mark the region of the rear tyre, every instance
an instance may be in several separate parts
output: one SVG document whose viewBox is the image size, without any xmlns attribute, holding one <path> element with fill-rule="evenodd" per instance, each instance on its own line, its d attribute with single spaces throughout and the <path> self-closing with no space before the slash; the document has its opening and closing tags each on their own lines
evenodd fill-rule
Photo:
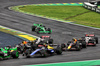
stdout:
<svg viewBox="0 0 100 66">
<path fill-rule="evenodd" d="M 46 57 L 47 55 L 46 51 L 45 50 L 41 50 L 40 53 L 40 54 L 42 57 Z"/>
<path fill-rule="evenodd" d="M 19 52 L 17 51 L 13 51 L 11 54 L 12 57 L 14 58 L 18 58 L 19 56 Z"/>
<path fill-rule="evenodd" d="M 49 33 L 47 34 L 51 34 L 51 30 L 52 29 L 48 28 Z"/>
<path fill-rule="evenodd" d="M 62 52 L 61 47 L 57 46 L 56 50 L 55 48 L 57 54 L 59 55 L 63 53 Z"/>
<path fill-rule="evenodd" d="M 30 58 L 30 54 L 31 52 L 28 48 L 25 53 L 26 57 L 26 58 Z"/>
<path fill-rule="evenodd" d="M 46 27 L 44 25 L 43 27 L 46 29 Z"/>
<path fill-rule="evenodd" d="M 66 49 L 65 50 L 66 46 L 65 44 L 61 44 L 61 50 L 65 51 Z"/>
<path fill-rule="evenodd" d="M 80 51 L 81 49 L 80 45 L 79 47 L 78 45 L 76 48 L 76 51 Z"/>
<path fill-rule="evenodd" d="M 87 48 L 86 42 L 84 40 L 82 43 L 82 47 L 85 48 Z"/>
<path fill-rule="evenodd" d="M 94 42 L 94 46 L 96 46 L 96 42 Z"/>
<path fill-rule="evenodd" d="M 32 31 L 35 31 L 35 28 L 37 27 L 33 26 L 32 27 Z"/>
<path fill-rule="evenodd" d="M 37 34 L 39 34 L 40 28 L 37 29 Z"/>
<path fill-rule="evenodd" d="M 49 44 L 53 44 L 53 39 L 49 39 Z"/>
<path fill-rule="evenodd" d="M 98 44 L 98 37 L 95 37 L 96 44 Z"/>
<path fill-rule="evenodd" d="M 82 40 L 85 41 L 85 37 L 81 37 Z"/>
<path fill-rule="evenodd" d="M 33 50 L 35 50 L 39 47 L 38 46 L 37 44 L 33 44 L 32 47 Z"/>
</svg>

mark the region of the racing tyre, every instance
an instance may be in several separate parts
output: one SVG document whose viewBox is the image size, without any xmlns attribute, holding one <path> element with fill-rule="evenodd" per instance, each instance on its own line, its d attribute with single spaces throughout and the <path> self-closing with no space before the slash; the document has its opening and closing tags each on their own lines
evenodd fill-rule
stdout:
<svg viewBox="0 0 100 66">
<path fill-rule="evenodd" d="M 0 56 L 4 56 L 4 53 L 0 52 Z"/>
<path fill-rule="evenodd" d="M 49 44 L 53 44 L 53 39 L 49 39 Z"/>
<path fill-rule="evenodd" d="M 27 49 L 25 53 L 26 57 L 29 58 L 30 58 L 30 56 L 31 50 L 29 49 Z"/>
<path fill-rule="evenodd" d="M 61 47 L 57 46 L 56 51 L 57 54 L 62 54 L 62 52 Z"/>
<path fill-rule="evenodd" d="M 46 27 L 44 25 L 43 27 L 46 29 Z"/>
<path fill-rule="evenodd" d="M 87 48 L 86 42 L 84 40 L 82 43 L 82 47 L 85 48 Z"/>
<path fill-rule="evenodd" d="M 65 47 L 66 49 L 66 45 L 65 44 L 61 44 L 61 50 L 64 50 L 62 51 L 66 50 Z"/>
<path fill-rule="evenodd" d="M 98 37 L 95 37 L 96 43 L 97 45 L 98 43 Z"/>
<path fill-rule="evenodd" d="M 35 50 L 39 47 L 38 46 L 37 44 L 33 44 L 32 47 L 33 50 Z"/>
<path fill-rule="evenodd" d="M 96 46 L 96 42 L 95 41 L 93 46 Z"/>
<path fill-rule="evenodd" d="M 41 50 L 40 53 L 40 54 L 42 57 L 46 57 L 47 56 L 47 52 L 45 50 Z"/>
<path fill-rule="evenodd" d="M 37 27 L 33 26 L 32 27 L 32 31 L 35 31 L 35 28 Z"/>
<path fill-rule="evenodd" d="M 19 47 L 17 47 L 17 51 L 21 54 L 23 53 L 23 48 Z"/>
<path fill-rule="evenodd" d="M 95 45 L 97 44 L 93 45 L 93 46 L 97 46 Z"/>
<path fill-rule="evenodd" d="M 49 33 L 47 34 L 51 34 L 51 30 L 52 29 L 48 28 Z"/>
<path fill-rule="evenodd" d="M 14 58 L 18 58 L 19 56 L 19 52 L 17 51 L 13 51 L 11 54 L 12 57 Z"/>
<path fill-rule="evenodd" d="M 37 29 L 37 34 L 39 34 L 40 28 Z"/>
<path fill-rule="evenodd" d="M 76 51 L 80 51 L 81 49 L 80 45 L 79 47 L 78 45 L 76 48 Z"/>
<path fill-rule="evenodd" d="M 82 40 L 85 41 L 85 37 L 81 37 Z"/>
</svg>

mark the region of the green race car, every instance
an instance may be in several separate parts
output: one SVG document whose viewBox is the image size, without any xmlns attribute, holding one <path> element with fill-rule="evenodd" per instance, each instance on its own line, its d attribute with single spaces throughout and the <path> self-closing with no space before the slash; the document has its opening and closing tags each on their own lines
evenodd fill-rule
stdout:
<svg viewBox="0 0 100 66">
<path fill-rule="evenodd" d="M 43 26 L 43 24 L 33 24 L 32 29 L 32 31 L 34 31 L 38 33 L 38 34 L 41 33 L 46 33 L 51 34 L 52 30 L 49 28 L 45 28 L 47 27 Z"/>
<path fill-rule="evenodd" d="M 0 59 L 1 59 L 12 58 L 10 57 L 14 58 L 18 58 L 19 56 L 19 52 L 17 51 L 17 47 L 11 48 L 8 46 L 6 47 L 3 49 L 4 48 L 0 48 Z"/>
</svg>

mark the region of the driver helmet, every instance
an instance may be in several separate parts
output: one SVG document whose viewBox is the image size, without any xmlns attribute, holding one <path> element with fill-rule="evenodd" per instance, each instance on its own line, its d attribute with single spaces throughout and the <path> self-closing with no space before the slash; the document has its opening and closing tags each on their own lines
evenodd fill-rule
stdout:
<svg viewBox="0 0 100 66">
<path fill-rule="evenodd" d="M 82 40 L 82 38 L 79 38 L 79 40 Z"/>
<path fill-rule="evenodd" d="M 75 41 L 75 38 L 72 38 L 73 41 Z"/>
<path fill-rule="evenodd" d="M 48 47 L 47 46 L 44 42 L 43 46 L 44 44 L 44 47 Z"/>
<path fill-rule="evenodd" d="M 22 41 L 22 44 L 27 44 L 27 41 Z"/>
<path fill-rule="evenodd" d="M 77 42 L 77 39 L 76 38 L 72 38 L 73 41 Z"/>
<path fill-rule="evenodd" d="M 36 38 L 36 42 L 38 39 L 39 38 Z"/>
</svg>

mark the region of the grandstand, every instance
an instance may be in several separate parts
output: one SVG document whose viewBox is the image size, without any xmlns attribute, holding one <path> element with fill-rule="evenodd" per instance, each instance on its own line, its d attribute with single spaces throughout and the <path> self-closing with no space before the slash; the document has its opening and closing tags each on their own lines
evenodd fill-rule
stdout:
<svg viewBox="0 0 100 66">
<path fill-rule="evenodd" d="M 100 0 L 88 0 L 88 2 L 84 2 L 83 5 L 84 7 L 90 10 L 94 11 L 98 13 L 100 13 Z"/>
<path fill-rule="evenodd" d="M 100 8 L 100 0 L 88 0 L 88 2 L 94 5 L 97 5 L 97 8 Z"/>
</svg>

